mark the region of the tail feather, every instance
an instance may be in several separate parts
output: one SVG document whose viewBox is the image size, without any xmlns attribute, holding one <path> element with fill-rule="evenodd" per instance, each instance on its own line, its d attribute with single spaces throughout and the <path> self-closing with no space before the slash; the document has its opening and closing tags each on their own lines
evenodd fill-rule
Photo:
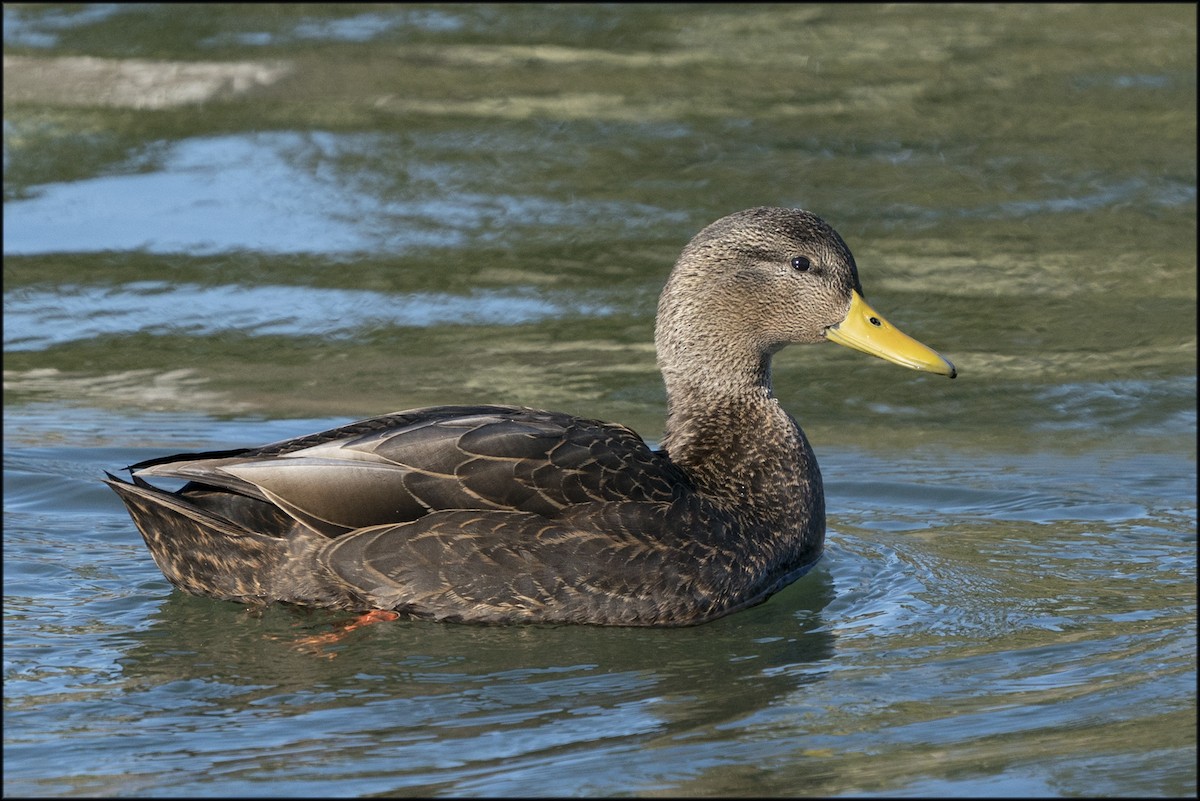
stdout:
<svg viewBox="0 0 1200 801">
<path fill-rule="evenodd" d="M 288 539 L 256 533 L 190 503 L 185 497 L 156 488 L 136 478 L 132 484 L 107 473 L 106 482 L 121 498 L 145 541 L 156 563 L 167 579 L 186 592 L 229 600 L 256 603 L 284 600 L 276 590 L 280 568 L 290 551 Z"/>
</svg>

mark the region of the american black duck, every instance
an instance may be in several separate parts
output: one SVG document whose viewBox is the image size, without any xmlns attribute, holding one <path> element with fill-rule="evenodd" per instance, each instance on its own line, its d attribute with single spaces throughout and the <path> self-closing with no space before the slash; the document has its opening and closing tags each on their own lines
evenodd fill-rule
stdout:
<svg viewBox="0 0 1200 801">
<path fill-rule="evenodd" d="M 641 626 L 698 624 L 761 602 L 808 570 L 822 554 L 826 518 L 821 475 L 805 434 L 771 393 L 770 357 L 787 344 L 834 341 L 914 369 L 955 377 L 953 364 L 894 328 L 864 302 L 854 258 L 837 232 L 810 211 L 757 207 L 725 217 L 704 228 L 683 250 L 660 296 L 655 341 L 669 406 L 661 450 L 653 450 L 629 428 L 561 413 L 509 406 L 440 406 L 397 412 L 261 447 L 156 458 L 131 466 L 132 484 L 109 475 L 107 483 L 121 496 L 164 576 L 185 592 L 246 603 L 277 602 L 360 611 L 389 610 L 414 618 L 481 623 L 543 622 Z M 153 487 L 146 478 L 187 479 L 176 493 Z"/>
</svg>

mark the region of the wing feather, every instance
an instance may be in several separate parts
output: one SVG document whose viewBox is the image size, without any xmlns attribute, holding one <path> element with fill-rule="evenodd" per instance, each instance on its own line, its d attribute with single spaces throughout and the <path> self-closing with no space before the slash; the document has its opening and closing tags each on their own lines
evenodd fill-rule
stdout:
<svg viewBox="0 0 1200 801">
<path fill-rule="evenodd" d="M 652 451 L 640 437 L 627 428 L 561 414 L 516 407 L 468 406 L 410 410 L 361 421 L 327 431 L 252 449 L 151 460 L 131 467 L 136 476 L 182 478 L 193 482 L 184 492 L 223 490 L 273 504 L 300 522 L 332 538 L 360 528 L 410 522 L 436 511 L 455 510 L 515 511 L 549 518 L 576 504 L 611 501 L 670 501 L 688 479 L 663 453 Z"/>
</svg>

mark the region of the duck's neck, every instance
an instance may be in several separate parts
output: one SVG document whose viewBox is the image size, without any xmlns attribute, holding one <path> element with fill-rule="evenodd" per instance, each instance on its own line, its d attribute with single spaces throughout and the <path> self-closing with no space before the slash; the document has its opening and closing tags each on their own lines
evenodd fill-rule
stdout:
<svg viewBox="0 0 1200 801">
<path fill-rule="evenodd" d="M 672 460 L 691 475 L 700 492 L 720 503 L 759 510 L 764 514 L 808 518 L 813 498 L 822 498 L 819 473 L 811 449 L 799 427 L 773 396 L 771 384 L 771 356 L 778 347 L 764 342 L 754 313 L 736 298 L 726 296 L 704 274 L 690 269 L 685 255 L 671 275 L 659 301 L 655 335 L 658 364 L 666 384 L 668 413 L 662 445 Z"/>
<path fill-rule="evenodd" d="M 716 491 L 724 484 L 737 485 L 738 478 L 792 462 L 806 446 L 799 428 L 772 395 L 768 372 L 758 381 L 752 383 L 724 380 L 714 383 L 699 375 L 678 375 L 671 377 L 665 372 L 668 412 L 662 445 L 674 461 L 694 475 L 707 490 Z"/>
<path fill-rule="evenodd" d="M 741 369 L 730 363 L 720 372 L 702 368 L 676 371 L 671 364 L 662 365 L 668 398 L 668 413 L 662 445 L 672 460 L 690 474 L 701 492 L 719 502 L 746 510 L 752 506 L 771 518 L 798 522 L 813 516 L 812 499 L 822 497 L 819 472 L 811 448 L 799 427 L 771 393 L 769 355 L 740 364 Z"/>
</svg>

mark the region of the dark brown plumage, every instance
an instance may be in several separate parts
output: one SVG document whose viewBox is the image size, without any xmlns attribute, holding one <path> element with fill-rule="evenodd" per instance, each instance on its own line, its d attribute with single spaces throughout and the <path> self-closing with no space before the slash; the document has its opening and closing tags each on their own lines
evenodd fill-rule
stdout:
<svg viewBox="0 0 1200 801">
<path fill-rule="evenodd" d="M 660 298 L 655 342 L 668 393 L 668 417 L 662 450 L 651 450 L 637 434 L 622 426 L 551 412 L 508 406 L 442 406 L 400 412 L 257 448 L 160 458 L 132 465 L 133 484 L 109 476 L 107 483 L 121 496 L 165 577 L 186 592 L 249 603 L 279 602 L 354 610 L 385 609 L 420 618 L 481 623 L 559 622 L 619 625 L 680 625 L 704 622 L 764 600 L 810 568 L 823 549 L 825 514 L 820 471 L 803 432 L 770 393 L 770 356 L 787 343 L 836 341 L 915 368 L 955 376 L 950 362 L 893 329 L 863 302 L 854 259 L 836 232 L 810 212 L 759 207 L 721 219 L 700 232 L 685 248 Z M 190 483 L 174 493 L 152 487 L 145 478 L 186 478 Z"/>
</svg>

